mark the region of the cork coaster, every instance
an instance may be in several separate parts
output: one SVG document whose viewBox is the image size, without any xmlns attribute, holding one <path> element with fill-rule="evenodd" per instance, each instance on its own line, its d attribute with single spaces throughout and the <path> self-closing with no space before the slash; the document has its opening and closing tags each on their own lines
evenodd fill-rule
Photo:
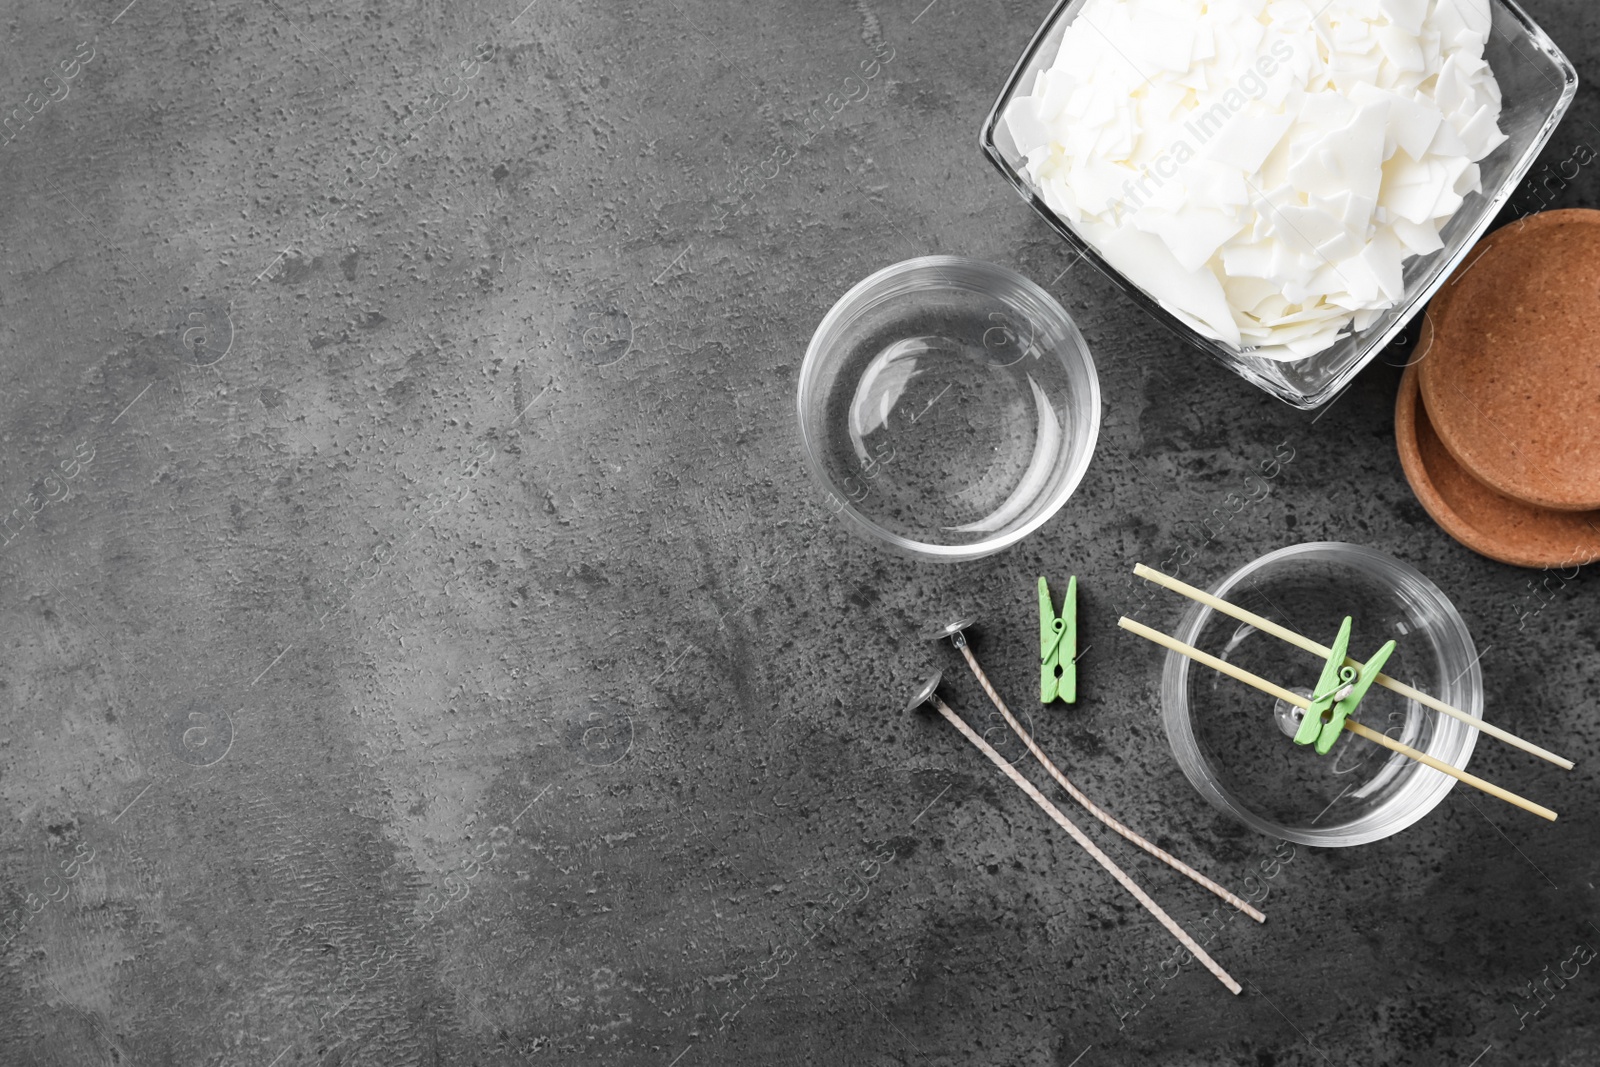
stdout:
<svg viewBox="0 0 1600 1067">
<path fill-rule="evenodd" d="M 1482 240 L 1429 305 L 1427 319 L 1433 326 L 1433 344 L 1417 349 L 1421 396 L 1438 438 L 1465 470 L 1498 492 L 1546 508 L 1580 511 L 1600 509 L 1600 210 L 1570 209 L 1543 212 L 1499 229 Z"/>
<path fill-rule="evenodd" d="M 1581 512 L 1546 509 L 1499 494 L 1465 472 L 1437 437 L 1419 391 L 1419 365 L 1411 364 L 1402 377 L 1395 413 L 1396 442 L 1405 476 L 1422 505 L 1439 526 L 1459 542 L 1482 555 L 1509 564 L 1528 567 L 1564 567 L 1600 561 L 1600 511 Z M 1427 322 L 1418 349 L 1427 338 Z"/>
</svg>

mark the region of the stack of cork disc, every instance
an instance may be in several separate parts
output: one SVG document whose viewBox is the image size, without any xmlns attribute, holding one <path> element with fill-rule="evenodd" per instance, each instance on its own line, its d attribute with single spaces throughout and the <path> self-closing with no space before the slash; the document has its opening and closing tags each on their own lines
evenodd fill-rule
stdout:
<svg viewBox="0 0 1600 1067">
<path fill-rule="evenodd" d="M 1396 438 L 1405 475 L 1426 510 L 1455 540 L 1490 558 L 1525 567 L 1566 567 L 1600 560 L 1600 210 L 1559 210 L 1538 214 L 1501 228 L 1483 239 L 1429 304 L 1414 357 L 1403 377 L 1396 408 Z"/>
</svg>

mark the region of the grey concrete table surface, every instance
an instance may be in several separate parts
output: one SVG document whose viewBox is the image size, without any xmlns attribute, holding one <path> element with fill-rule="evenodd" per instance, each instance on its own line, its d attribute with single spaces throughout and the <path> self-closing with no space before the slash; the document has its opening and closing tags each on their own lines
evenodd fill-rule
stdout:
<svg viewBox="0 0 1600 1067">
<path fill-rule="evenodd" d="M 1600 589 L 1593 569 L 1535 574 L 1478 558 L 1434 527 L 1404 484 L 1391 436 L 1400 343 L 1321 414 L 1297 413 L 1194 356 L 1061 245 L 977 154 L 977 127 L 1046 4 L 963 0 L 785 5 L 578 3 L 26 1 L 4 11 L 0 309 L 0 807 L 0 1065 L 633 1064 L 1586 1064 L 1600 1061 L 1600 979 L 1575 945 L 1600 945 L 1600 825 L 1593 814 Z M 1425 821 L 1390 841 L 1350 850 L 1280 849 L 1207 808 L 1177 772 L 1155 714 L 1160 655 L 1115 627 L 1132 563 L 1189 555 L 1186 574 L 1205 582 L 1273 547 L 1318 539 L 1359 541 L 1410 561 L 1447 591 L 1472 626 L 1495 720 L 1580 760 L 1568 776 L 1494 745 L 1479 746 L 1473 769 L 1564 813 L 1550 826 L 1458 788 Z M 832 520 L 803 468 L 792 411 L 807 336 L 837 295 L 878 266 L 936 251 L 1012 265 L 1048 287 L 1076 317 L 1100 364 L 1106 419 L 1094 465 L 1068 508 L 1026 543 L 979 563 L 939 568 L 885 555 Z M 934 614 L 980 610 L 979 654 L 1002 687 L 1032 685 L 1033 576 L 1073 572 L 1082 582 L 1082 700 L 1040 718 L 1040 738 L 1093 797 L 1227 884 L 1268 873 L 1267 926 L 1228 921 L 1198 889 L 1115 842 L 1132 872 L 1246 984 L 1235 999 L 1195 965 L 1170 973 L 1168 935 L 945 726 L 899 710 L 912 681 L 951 655 L 914 639 Z M 1586 85 L 1517 203 L 1596 206 L 1595 170 L 1550 180 L 1581 146 L 1600 146 L 1600 107 Z M 1600 77 L 1600 11 L 1581 0 L 1532 0 L 1529 6 L 1591 82 Z M 1197 524 L 1276 456 L 1270 494 L 1212 531 Z M 981 719 L 978 690 L 952 672 L 951 699 Z"/>
</svg>

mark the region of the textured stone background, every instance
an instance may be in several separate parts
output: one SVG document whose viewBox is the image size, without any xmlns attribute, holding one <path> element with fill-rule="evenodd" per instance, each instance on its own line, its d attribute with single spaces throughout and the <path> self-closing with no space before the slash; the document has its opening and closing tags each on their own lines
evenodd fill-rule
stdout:
<svg viewBox="0 0 1600 1067">
<path fill-rule="evenodd" d="M 1390 429 L 1401 344 L 1320 417 L 1293 411 L 1181 348 L 1092 270 L 1079 268 L 976 152 L 978 123 L 1047 5 L 1035 2 L 586 3 L 21 1 L 4 8 L 0 106 L 30 117 L 0 153 L 0 493 L 17 514 L 0 536 L 0 1064 L 891 1064 L 1586 1064 L 1600 1062 L 1600 975 L 1588 967 L 1519 1030 L 1516 989 L 1600 938 L 1600 825 L 1594 813 L 1600 580 L 1592 567 L 1565 581 L 1476 558 L 1432 525 L 1403 484 Z M 1041 737 L 1092 795 L 1230 884 L 1272 861 L 1272 845 L 1205 808 L 1175 769 L 1155 714 L 1160 656 L 1114 627 L 1131 563 L 1196 550 L 1190 573 L 1208 581 L 1266 550 L 1316 538 L 1361 541 L 1413 563 L 1453 596 L 1475 633 L 1495 719 L 1581 760 L 1570 776 L 1483 744 L 1473 769 L 1564 812 L 1554 827 L 1458 791 L 1399 838 L 1353 850 L 1300 850 L 1276 871 L 1266 927 L 1225 926 L 1212 948 L 1248 988 L 1234 999 L 1197 967 L 1135 1000 L 1170 948 L 1163 931 L 944 726 L 898 712 L 910 681 L 953 655 L 912 639 L 932 615 L 969 607 L 986 615 L 979 651 L 1002 687 L 1032 684 L 1033 575 L 1077 572 L 1084 587 L 1084 701 L 1042 720 Z M 801 464 L 791 398 L 806 338 L 832 300 L 873 268 L 931 251 L 1008 263 L 1051 288 L 1080 322 L 1101 367 L 1106 419 L 1095 464 L 1069 508 L 1025 544 L 981 563 L 939 568 L 894 558 L 849 536 L 827 513 Z M 1533 0 L 1529 6 L 1590 80 L 1600 77 L 1600 11 L 1582 0 Z M 1205 544 L 1188 519 L 1217 507 L 1283 442 L 1295 452 L 1270 493 Z M 1208 896 L 1118 842 L 1110 850 L 1191 929 L 1212 909 Z M 1600 140 L 1595 92 L 1586 86 L 1544 157 L 1551 165 Z M 1550 202 L 1596 206 L 1592 167 Z M 891 48 L 863 98 L 845 79 Z M 952 700 L 976 715 L 978 691 L 953 673 Z"/>
</svg>

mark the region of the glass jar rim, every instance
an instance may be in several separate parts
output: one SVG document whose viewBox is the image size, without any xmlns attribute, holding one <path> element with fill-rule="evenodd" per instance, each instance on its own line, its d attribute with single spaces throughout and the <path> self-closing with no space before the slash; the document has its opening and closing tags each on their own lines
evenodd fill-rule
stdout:
<svg viewBox="0 0 1600 1067">
<path fill-rule="evenodd" d="M 803 453 L 814 479 L 836 504 L 836 510 L 849 528 L 912 558 L 957 562 L 988 556 L 1018 542 L 1039 529 L 1061 509 L 1085 477 L 1097 444 L 1102 418 L 1102 401 L 1097 369 L 1087 343 L 1073 319 L 1060 302 L 1030 278 L 1010 268 L 984 260 L 938 253 L 892 263 L 859 280 L 831 306 L 810 338 L 797 383 L 797 412 Z M 1083 420 L 1082 447 L 1071 454 L 1060 487 L 1025 524 L 983 540 L 951 546 L 912 539 L 889 530 L 852 505 L 829 475 L 811 425 L 812 387 L 830 353 L 830 344 L 848 323 L 881 300 L 897 295 L 894 284 L 923 273 L 930 276 L 925 288 L 952 287 L 993 296 L 1003 286 L 1028 299 L 1040 313 L 1050 317 L 1065 339 L 1062 355 L 1081 372 L 1084 390 L 1073 398 L 1075 413 Z"/>
<path fill-rule="evenodd" d="M 1186 697 L 1190 670 L 1204 670 L 1182 655 L 1168 652 L 1162 675 L 1162 717 L 1169 744 L 1184 776 L 1209 803 L 1258 832 L 1302 845 L 1344 847 L 1380 840 L 1413 825 L 1437 806 L 1457 783 L 1454 778 L 1418 765 L 1397 797 L 1406 803 L 1388 805 L 1350 824 L 1309 829 L 1284 825 L 1255 813 L 1219 784 L 1196 740 Z M 1344 542 L 1309 542 L 1277 549 L 1238 568 L 1210 588 L 1211 594 L 1224 599 L 1246 579 L 1268 568 L 1301 558 L 1352 565 L 1391 583 L 1400 599 L 1432 622 L 1430 638 L 1456 678 L 1434 695 L 1475 718 L 1482 719 L 1483 685 L 1478 656 L 1468 628 L 1453 604 L 1432 581 L 1405 562 L 1378 550 Z M 1448 716 L 1437 716 L 1435 737 L 1429 743 L 1427 753 L 1464 770 L 1475 747 L 1479 732 Z M 1173 635 L 1191 645 L 1216 611 L 1192 601 Z"/>
</svg>

